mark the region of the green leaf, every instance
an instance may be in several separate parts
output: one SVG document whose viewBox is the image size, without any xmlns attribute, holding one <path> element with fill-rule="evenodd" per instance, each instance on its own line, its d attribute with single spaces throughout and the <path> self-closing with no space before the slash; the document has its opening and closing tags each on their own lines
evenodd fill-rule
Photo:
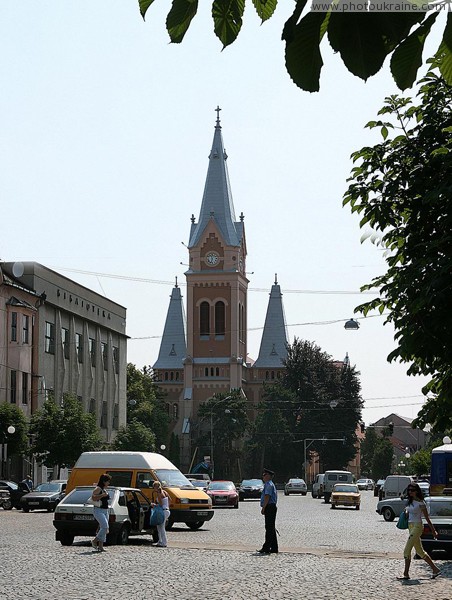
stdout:
<svg viewBox="0 0 452 600">
<path fill-rule="evenodd" d="M 320 35 L 322 24 L 327 17 L 326 13 L 315 13 L 309 12 L 293 30 L 293 39 L 286 43 L 285 57 L 287 70 L 294 83 L 303 90 L 311 92 L 318 91 L 319 87 L 320 72 L 323 65 L 323 62 L 320 51 Z"/>
<path fill-rule="evenodd" d="M 431 152 L 431 156 L 442 155 L 449 154 L 449 149 L 444 147 L 441 147 L 436 149 Z"/>
<path fill-rule="evenodd" d="M 442 41 L 435 56 L 441 73 L 444 78 L 449 85 L 452 85 L 452 16 L 450 12 L 447 17 L 447 21 Z"/>
<path fill-rule="evenodd" d="M 145 16 L 146 12 L 150 6 L 154 1 L 155 0 L 139 0 L 139 3 L 140 13 L 144 20 L 145 18 Z"/>
<path fill-rule="evenodd" d="M 222 43 L 224 48 L 234 42 L 240 31 L 242 24 L 242 19 L 244 11 L 245 0 L 214 0 L 212 7 L 212 15 L 214 22 L 214 29 L 215 33 Z"/>
<path fill-rule="evenodd" d="M 276 8 L 278 0 L 252 0 L 254 6 L 258 15 L 261 19 L 263 23 L 270 18 L 273 14 Z"/>
<path fill-rule="evenodd" d="M 385 141 L 388 135 L 388 130 L 386 126 L 383 126 L 381 129 L 381 134 L 384 140 L 385 138 Z"/>
<path fill-rule="evenodd" d="M 166 27 L 172 43 L 181 43 L 189 27 L 192 20 L 196 14 L 198 6 L 198 0 L 173 0 L 171 9 L 167 16 Z"/>
<path fill-rule="evenodd" d="M 295 9 L 292 15 L 286 22 L 283 28 L 281 39 L 287 42 L 292 42 L 294 37 L 295 32 L 295 28 L 297 24 L 302 12 L 306 5 L 307 0 L 297 0 Z"/>
<path fill-rule="evenodd" d="M 412 33 L 398 46 L 392 55 L 391 60 L 391 72 L 398 87 L 402 90 L 412 87 L 416 79 L 418 70 L 422 63 L 422 55 L 425 41 L 439 13 L 436 12 L 432 14 Z"/>
</svg>

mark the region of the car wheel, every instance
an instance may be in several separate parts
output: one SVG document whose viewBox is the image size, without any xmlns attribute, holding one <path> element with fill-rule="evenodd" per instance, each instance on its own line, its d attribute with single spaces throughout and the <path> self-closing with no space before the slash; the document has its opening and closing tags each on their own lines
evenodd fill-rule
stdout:
<svg viewBox="0 0 452 600">
<path fill-rule="evenodd" d="M 66 546 L 71 546 L 73 543 L 74 539 L 74 535 L 69 533 L 68 533 L 65 532 L 61 534 L 60 539 L 61 545 Z"/>
<path fill-rule="evenodd" d="M 13 506 L 11 500 L 9 499 L 5 500 L 4 499 L 2 506 L 4 510 L 12 510 Z"/>
<path fill-rule="evenodd" d="M 173 528 L 174 524 L 174 520 L 170 517 L 166 522 L 165 529 L 166 531 L 170 531 Z"/>
<path fill-rule="evenodd" d="M 196 522 L 191 522 L 187 523 L 187 526 L 192 530 L 197 530 L 201 528 L 204 523 L 204 521 L 198 521 Z"/>
<path fill-rule="evenodd" d="M 305 496 L 307 495 L 307 492 L 303 492 L 302 495 Z"/>
<path fill-rule="evenodd" d="M 52 507 L 48 507 L 47 510 L 47 512 L 53 512 L 54 510 L 54 508 Z"/>
<path fill-rule="evenodd" d="M 356 505 L 355 509 L 356 507 L 356 510 L 360 510 L 360 505 Z"/>
<path fill-rule="evenodd" d="M 238 501 L 237 504 L 233 507 L 236 509 L 240 508 L 239 507 Z"/>
<path fill-rule="evenodd" d="M 329 503 L 330 499 L 330 496 L 332 495 L 325 493 L 324 497 L 324 501 L 325 503 Z"/>
<path fill-rule="evenodd" d="M 335 509 L 336 507 L 336 505 L 335 504 L 331 504 L 331 509 Z"/>
<path fill-rule="evenodd" d="M 289 496 L 289 492 L 285 491 L 284 490 L 284 495 L 287 496 Z"/>
<path fill-rule="evenodd" d="M 116 543 L 120 545 L 127 545 L 129 537 L 129 528 L 127 525 L 123 525 L 117 534 Z"/>
<path fill-rule="evenodd" d="M 317 494 L 316 492 L 315 494 L 313 490 L 312 492 L 312 498 L 317 498 L 318 497 Z"/>
<path fill-rule="evenodd" d="M 389 507 L 383 508 L 382 515 L 385 521 L 389 522 L 394 520 L 395 516 L 395 515 L 391 508 Z"/>
<path fill-rule="evenodd" d="M 27 513 L 31 510 L 27 507 L 23 507 L 22 510 L 24 513 Z"/>
</svg>

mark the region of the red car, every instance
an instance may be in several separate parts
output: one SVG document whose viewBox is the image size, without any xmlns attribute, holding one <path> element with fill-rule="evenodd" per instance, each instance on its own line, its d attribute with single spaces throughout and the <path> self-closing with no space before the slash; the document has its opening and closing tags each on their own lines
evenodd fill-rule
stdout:
<svg viewBox="0 0 452 600">
<path fill-rule="evenodd" d="M 207 493 L 212 500 L 212 506 L 223 506 L 232 507 L 238 509 L 239 505 L 239 495 L 233 482 L 224 480 L 215 480 L 210 482 L 207 491 Z"/>
</svg>

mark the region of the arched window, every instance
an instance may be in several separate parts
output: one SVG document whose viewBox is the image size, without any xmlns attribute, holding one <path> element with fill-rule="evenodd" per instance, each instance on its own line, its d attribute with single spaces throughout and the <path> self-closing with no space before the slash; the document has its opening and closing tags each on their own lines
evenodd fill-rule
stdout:
<svg viewBox="0 0 452 600">
<path fill-rule="evenodd" d="M 208 302 L 205 301 L 200 304 L 200 336 L 210 336 L 210 306 Z"/>
<path fill-rule="evenodd" d="M 210 369 L 210 374 L 213 378 L 214 374 L 214 369 L 212 366 Z"/>
<path fill-rule="evenodd" d="M 165 381 L 168 381 L 169 375 L 168 377 L 168 372 L 165 372 Z"/>
<path fill-rule="evenodd" d="M 174 379 L 174 372 L 171 372 L 170 375 L 170 380 L 173 381 Z"/>
<path fill-rule="evenodd" d="M 265 375 L 265 379 L 268 380 L 269 378 L 269 371 L 266 371 Z"/>
<path fill-rule="evenodd" d="M 242 334 L 243 324 L 243 317 L 242 306 L 239 302 L 239 339 L 242 340 L 243 340 Z"/>
<path fill-rule="evenodd" d="M 273 371 L 271 371 L 271 378 L 272 380 L 275 379 L 275 372 Z"/>
<path fill-rule="evenodd" d="M 174 403 L 173 406 L 173 419 L 176 420 L 178 419 L 178 404 Z"/>
<path fill-rule="evenodd" d="M 209 370 L 207 366 L 205 369 L 205 377 L 208 377 L 209 375 Z"/>
<path fill-rule="evenodd" d="M 175 377 L 176 381 L 180 380 L 179 379 L 179 372 L 176 372 Z"/>
<path fill-rule="evenodd" d="M 215 374 L 218 378 L 220 374 L 220 370 L 219 367 L 216 367 L 215 372 Z"/>
<path fill-rule="evenodd" d="M 225 305 L 223 301 L 218 301 L 215 305 L 215 336 L 225 336 Z"/>
</svg>

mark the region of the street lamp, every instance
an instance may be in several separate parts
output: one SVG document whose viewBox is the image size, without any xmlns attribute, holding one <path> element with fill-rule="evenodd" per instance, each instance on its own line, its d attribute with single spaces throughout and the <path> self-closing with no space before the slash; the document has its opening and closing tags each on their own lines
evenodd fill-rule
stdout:
<svg viewBox="0 0 452 600">
<path fill-rule="evenodd" d="M 5 466 L 7 467 L 7 434 L 12 435 L 14 434 L 16 430 L 14 426 L 10 425 L 7 429 L 6 433 L 4 433 L 2 440 L 1 454 L 2 460 L 2 477 L 5 478 L 9 475 L 6 473 Z"/>
<path fill-rule="evenodd" d="M 352 318 L 345 322 L 344 328 L 347 330 L 358 330 L 360 326 L 358 322 Z"/>
</svg>

